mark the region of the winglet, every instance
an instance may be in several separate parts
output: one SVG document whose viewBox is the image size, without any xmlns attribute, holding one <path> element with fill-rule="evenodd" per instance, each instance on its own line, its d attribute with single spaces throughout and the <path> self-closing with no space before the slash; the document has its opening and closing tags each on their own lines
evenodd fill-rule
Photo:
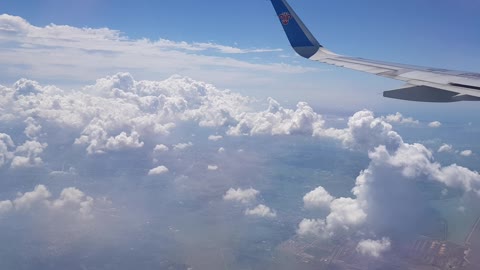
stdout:
<svg viewBox="0 0 480 270">
<path fill-rule="evenodd" d="M 281 23 L 292 47 L 298 54 L 306 58 L 310 58 L 312 56 L 322 47 L 319 43 L 303 23 L 294 11 L 286 1 L 287 0 L 271 0 L 271 1 Z"/>
</svg>

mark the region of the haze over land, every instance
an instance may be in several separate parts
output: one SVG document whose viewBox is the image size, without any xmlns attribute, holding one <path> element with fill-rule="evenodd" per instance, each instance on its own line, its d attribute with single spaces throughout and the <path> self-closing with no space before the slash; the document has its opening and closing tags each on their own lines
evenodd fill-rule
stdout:
<svg viewBox="0 0 480 270">
<path fill-rule="evenodd" d="M 368 110 L 359 111 L 347 119 L 320 115 L 304 102 L 299 102 L 296 108 L 286 109 L 273 99 L 258 104 L 250 98 L 184 77 L 175 76 L 163 81 L 137 81 L 126 72 L 99 79 L 94 85 L 68 91 L 23 79 L 8 87 L 1 87 L 2 127 L 1 143 L 2 169 L 2 242 L 9 243 L 2 257 L 3 267 L 14 268 L 23 263 L 55 265 L 68 261 L 80 266 L 111 265 L 118 269 L 134 261 L 148 267 L 167 264 L 220 269 L 224 263 L 234 268 L 275 264 L 275 249 L 284 241 L 296 236 L 327 241 L 346 237 L 357 242 L 361 255 L 378 257 L 403 241 L 436 231 L 436 220 L 449 217 L 434 209 L 430 201 L 451 198 L 458 214 L 475 215 L 480 191 L 480 174 L 463 166 L 435 161 L 436 156 L 461 163 L 466 159 L 477 159 L 476 154 L 467 158 L 454 150 L 438 153 L 437 148 L 443 148 L 441 139 L 423 143 L 406 143 L 392 125 L 399 126 L 413 134 L 418 130 L 433 133 L 435 129 L 424 123 L 400 115 L 376 116 Z M 204 260 L 211 256 L 223 256 L 221 261 Z"/>
</svg>

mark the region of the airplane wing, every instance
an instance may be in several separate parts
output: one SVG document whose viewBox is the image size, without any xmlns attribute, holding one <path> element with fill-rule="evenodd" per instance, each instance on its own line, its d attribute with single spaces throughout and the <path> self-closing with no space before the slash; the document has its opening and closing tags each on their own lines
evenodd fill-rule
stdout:
<svg viewBox="0 0 480 270">
<path fill-rule="evenodd" d="M 384 97 L 414 101 L 433 102 L 480 101 L 480 73 L 456 71 L 444 69 L 432 68 L 390 63 L 340 55 L 332 52 L 323 47 L 315 38 L 300 19 L 291 7 L 286 0 L 271 0 L 274 7 L 290 43 L 294 50 L 300 55 L 308 59 L 333 65 L 369 73 L 406 82 L 406 85 L 402 88 L 383 92 Z"/>
</svg>

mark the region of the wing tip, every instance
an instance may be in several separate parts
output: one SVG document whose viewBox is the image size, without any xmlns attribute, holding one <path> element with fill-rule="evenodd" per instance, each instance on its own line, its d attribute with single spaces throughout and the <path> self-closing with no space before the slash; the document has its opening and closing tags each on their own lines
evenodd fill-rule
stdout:
<svg viewBox="0 0 480 270">
<path fill-rule="evenodd" d="M 304 24 L 295 12 L 291 7 L 286 0 L 270 0 L 278 16 L 289 41 L 294 50 L 302 57 L 309 58 L 318 52 L 319 49 L 323 47 L 316 39 Z"/>
</svg>

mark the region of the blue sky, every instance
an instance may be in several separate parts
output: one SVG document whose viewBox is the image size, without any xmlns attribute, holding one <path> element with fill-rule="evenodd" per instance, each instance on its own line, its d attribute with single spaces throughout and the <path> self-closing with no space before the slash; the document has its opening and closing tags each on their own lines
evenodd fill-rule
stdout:
<svg viewBox="0 0 480 270">
<path fill-rule="evenodd" d="M 457 56 L 455 50 L 461 50 L 463 55 L 474 52 L 480 42 L 478 31 L 480 2 L 472 0 L 453 1 L 441 0 L 388 2 L 376 0 L 364 2 L 340 1 L 305 1 L 289 1 L 309 27 L 323 43 L 345 53 L 358 54 L 382 58 L 386 56 L 394 60 L 415 60 L 421 64 L 431 65 L 440 64 L 460 68 L 474 67 L 479 64 L 441 62 L 443 57 Z M 242 1 L 228 1 L 210 0 L 207 5 L 202 1 L 171 0 L 161 1 L 51 1 L 4 1 L 2 8 L 2 12 L 23 17 L 35 25 L 64 24 L 80 27 L 106 27 L 120 30 L 132 38 L 148 37 L 152 39 L 163 38 L 188 41 L 213 41 L 223 44 L 263 47 L 267 46 L 287 48 L 284 43 L 283 34 L 273 22 L 275 17 L 269 1 L 246 0 Z M 452 53 L 441 56 L 439 52 L 448 50 Z M 352 46 L 358 42 L 362 42 L 362 46 Z"/>
</svg>

